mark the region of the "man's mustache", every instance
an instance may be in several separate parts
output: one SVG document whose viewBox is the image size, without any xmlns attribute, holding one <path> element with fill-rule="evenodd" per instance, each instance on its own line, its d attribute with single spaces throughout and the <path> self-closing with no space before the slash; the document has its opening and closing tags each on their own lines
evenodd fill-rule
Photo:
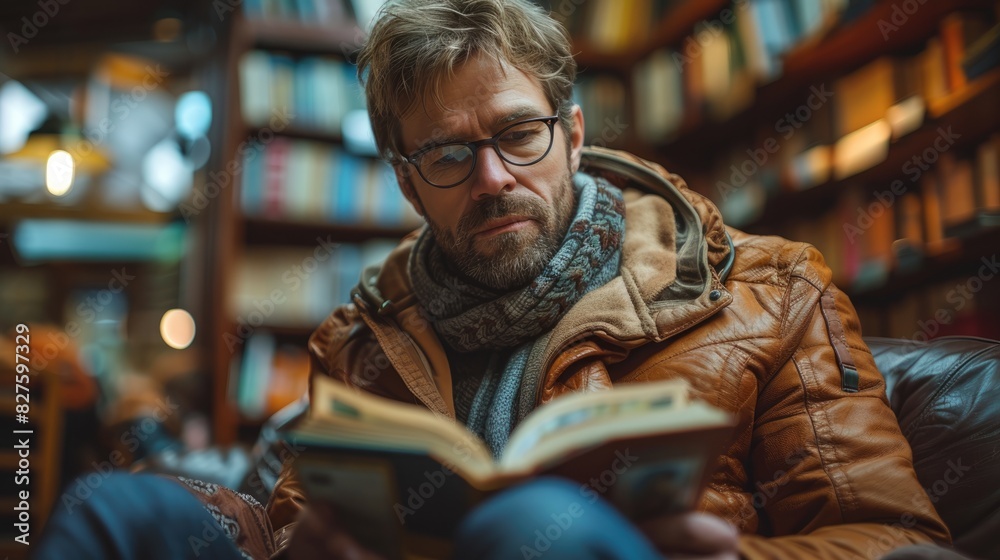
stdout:
<svg viewBox="0 0 1000 560">
<path fill-rule="evenodd" d="M 487 221 L 500 218 L 514 214 L 532 217 L 544 223 L 550 211 L 547 205 L 539 199 L 517 195 L 503 195 L 505 196 L 487 198 L 473 207 L 467 214 L 460 219 L 457 230 L 460 236 L 464 239 L 470 237 L 471 233 Z"/>
</svg>

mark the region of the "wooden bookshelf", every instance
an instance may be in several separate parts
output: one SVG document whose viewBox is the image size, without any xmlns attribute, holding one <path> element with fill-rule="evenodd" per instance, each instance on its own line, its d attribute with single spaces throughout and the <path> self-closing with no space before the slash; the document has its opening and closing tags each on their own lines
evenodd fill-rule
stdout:
<svg viewBox="0 0 1000 560">
<path fill-rule="evenodd" d="M 229 310 L 227 296 L 232 293 L 241 256 L 264 246 L 299 247 L 316 245 L 318 237 L 340 243 L 358 243 L 381 238 L 401 238 L 413 228 L 322 221 L 302 221 L 291 218 L 272 219 L 244 215 L 240 206 L 241 176 L 233 176 L 231 196 L 219 196 L 212 204 L 214 230 L 212 234 L 213 271 L 210 292 L 219 294 L 211 310 L 215 318 L 210 331 L 218 334 L 213 341 L 209 359 L 213 376 L 213 431 L 217 442 L 221 444 L 252 440 L 266 418 L 250 419 L 243 417 L 229 395 L 237 394 L 229 387 L 231 362 L 243 348 L 231 353 L 222 339 L 222 333 L 233 332 L 237 325 Z M 291 55 L 293 59 L 316 56 L 340 58 L 350 63 L 365 36 L 354 22 L 346 20 L 337 25 L 313 25 L 293 20 L 255 19 L 239 13 L 230 18 L 223 64 L 226 81 L 223 85 L 225 139 L 219 165 L 240 160 L 239 146 L 249 137 L 255 137 L 264 129 L 244 121 L 241 109 L 239 64 L 243 56 L 251 50 L 261 50 Z M 343 139 L 339 130 L 315 128 L 299 118 L 280 130 L 269 131 L 278 137 L 343 147 Z M 267 325 L 260 327 L 283 340 L 300 342 L 303 346 L 316 325 Z"/>
<path fill-rule="evenodd" d="M 982 265 L 982 259 L 997 254 L 997 241 L 1000 237 L 1000 228 L 981 229 L 971 235 L 956 240 L 945 250 L 937 254 L 925 256 L 919 268 L 909 271 L 894 270 L 889 275 L 883 286 L 869 290 L 846 290 L 856 305 L 880 305 L 897 300 L 912 289 L 958 276 L 975 274 Z"/>
<path fill-rule="evenodd" d="M 316 55 L 336 55 L 348 57 L 359 48 L 364 38 L 363 32 L 354 22 L 346 22 L 341 26 L 311 25 L 290 20 L 270 19 L 265 20 L 238 16 L 235 22 L 235 30 L 242 49 L 248 49 L 254 47 L 270 50 L 286 51 L 303 54 Z"/>
<path fill-rule="evenodd" d="M 410 232 L 413 228 L 399 228 L 364 225 L 349 225 L 326 222 L 322 223 L 314 223 L 258 218 L 245 218 L 244 223 L 244 242 L 248 245 L 315 245 L 318 237 L 329 237 L 345 243 L 354 243 L 380 238 L 401 238 Z"/>
<path fill-rule="evenodd" d="M 278 136 L 286 137 L 296 139 L 307 140 L 333 144 L 338 144 L 342 143 L 343 139 L 340 131 L 333 131 L 299 125 L 293 122 L 276 132 Z M 254 126 L 248 126 L 246 137 L 257 137 L 265 128 Z"/>
<path fill-rule="evenodd" d="M 991 0 L 963 0 L 923 3 L 902 22 L 893 19 L 900 3 L 881 0 L 847 21 L 813 20 L 819 31 L 803 37 L 781 57 L 777 78 L 753 85 L 753 98 L 744 108 L 728 111 L 705 91 L 705 82 L 693 86 L 687 81 L 698 74 L 682 72 L 683 117 L 677 129 L 660 141 L 643 141 L 636 126 L 629 129 L 620 147 L 681 174 L 692 188 L 715 199 L 726 156 L 739 157 L 746 148 L 757 148 L 779 120 L 806 102 L 812 86 L 825 85 L 828 90 L 841 80 L 883 56 L 891 59 L 893 83 L 887 87 L 896 95 L 908 95 L 925 87 L 926 65 L 937 59 L 924 59 L 928 41 L 935 37 L 939 49 L 962 50 L 962 37 L 951 27 L 951 44 L 943 34 L 943 23 L 953 14 L 967 11 L 984 13 L 988 23 L 1000 16 L 1000 5 Z M 759 217 L 736 227 L 752 233 L 809 237 L 829 251 L 840 250 L 831 232 L 845 197 L 859 195 L 858 204 L 868 204 L 899 179 L 922 207 L 926 184 L 905 172 L 903 165 L 932 146 L 942 128 L 961 136 L 948 146 L 949 155 L 973 174 L 973 185 L 973 204 L 982 209 L 991 195 L 982 189 L 980 162 L 980 148 L 1000 131 L 1000 68 L 993 69 L 955 90 L 946 73 L 954 70 L 945 59 L 945 95 L 928 101 L 923 121 L 917 129 L 890 141 L 885 159 L 844 179 L 832 177 L 810 188 L 796 187 L 784 161 L 795 154 L 784 154 L 756 167 L 752 175 L 770 190 Z M 945 238 L 945 242 L 920 248 L 925 255 L 900 267 L 893 255 L 885 262 L 884 238 L 899 239 L 897 216 L 889 213 L 875 238 L 868 237 L 863 245 L 832 256 L 836 275 L 858 276 L 838 281 L 876 328 L 898 328 L 887 319 L 902 302 L 931 297 L 936 285 L 976 273 L 981 257 L 993 254 L 1000 230 L 984 221 L 961 237 Z M 640 123 L 644 113 L 636 101 L 641 78 L 635 69 L 657 50 L 667 48 L 683 55 L 701 21 L 721 21 L 721 12 L 733 3 L 684 0 L 675 2 L 646 38 L 621 52 L 597 52 L 585 37 L 574 43 L 580 69 L 620 78 L 629 100 L 624 110 L 629 124 Z M 835 139 L 823 124 L 797 148 L 823 143 L 833 149 Z M 871 287 L 878 265 L 883 263 L 889 269 L 881 287 Z M 834 100 L 828 116 L 831 128 L 845 109 Z M 946 180 L 932 161 L 929 172 L 935 181 Z M 879 22 L 892 22 L 896 27 L 884 36 Z M 920 215 L 920 234 L 927 236 L 927 216 Z M 968 195 L 950 211 L 963 212 Z M 941 208 L 953 201 L 945 190 Z M 725 117 L 713 117 L 712 108 L 720 108 Z M 654 79 L 665 79 L 666 69 Z M 965 181 L 954 188 L 969 188 Z M 655 99 L 653 90 L 645 98 Z"/>
<path fill-rule="evenodd" d="M 584 40 L 574 40 L 575 58 L 582 69 L 616 72 L 628 72 L 637 62 L 657 49 L 679 43 L 700 21 L 713 18 L 730 4 L 730 0 L 703 0 L 678 2 L 654 27 L 648 40 L 620 52 L 602 52 Z"/>
<path fill-rule="evenodd" d="M 992 3 L 985 0 L 957 0 L 953 2 L 929 2 L 922 5 L 898 31 L 892 32 L 884 41 L 879 31 L 879 21 L 889 21 L 892 16 L 893 2 L 878 2 L 857 19 L 832 29 L 827 35 L 792 50 L 784 57 L 781 76 L 775 81 L 758 86 L 753 104 L 723 122 L 703 118 L 692 120 L 672 139 L 656 147 L 657 151 L 668 153 L 680 159 L 694 156 L 715 145 L 720 137 L 747 136 L 762 125 L 772 124 L 789 107 L 795 107 L 804 101 L 803 92 L 808 92 L 809 86 L 830 83 L 843 74 L 881 56 L 907 52 L 919 46 L 936 31 L 942 19 L 949 13 L 963 9 L 992 9 Z"/>
<path fill-rule="evenodd" d="M 66 206 L 47 203 L 43 204 L 16 202 L 4 202 L 0 209 L 0 223 L 12 223 L 25 219 L 50 219 L 141 224 L 163 224 L 171 221 L 177 217 L 174 213 L 154 211 L 140 208 L 134 209 L 117 209 L 104 206 Z"/>
<path fill-rule="evenodd" d="M 893 180 L 904 180 L 908 191 L 916 190 L 917 185 L 910 183 L 901 172 L 903 165 L 917 153 L 931 146 L 938 135 L 938 128 L 950 129 L 962 136 L 948 149 L 958 151 L 981 140 L 991 132 L 1000 129 L 1000 71 L 999 67 L 971 83 L 962 90 L 929 105 L 924 124 L 920 129 L 901 138 L 891 144 L 887 158 L 875 166 L 855 175 L 837 180 L 832 180 L 805 190 L 794 191 L 786 185 L 782 192 L 769 200 L 761 217 L 743 228 L 753 231 L 769 224 L 781 221 L 783 217 L 793 214 L 811 214 L 824 209 L 846 188 L 858 184 L 882 186 L 868 190 L 885 190 Z"/>
</svg>

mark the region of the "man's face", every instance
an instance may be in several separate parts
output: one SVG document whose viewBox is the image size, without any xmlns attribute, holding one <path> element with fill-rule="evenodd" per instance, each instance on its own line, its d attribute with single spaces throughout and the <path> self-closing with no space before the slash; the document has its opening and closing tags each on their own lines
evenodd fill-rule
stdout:
<svg viewBox="0 0 1000 560">
<path fill-rule="evenodd" d="M 526 284 L 541 272 L 561 244 L 575 207 L 571 176 L 578 169 L 582 144 L 583 118 L 579 108 L 573 107 L 573 133 L 568 140 L 560 123 L 554 125 L 552 147 L 544 159 L 530 166 L 516 166 L 502 160 L 491 146 L 479 148 L 473 174 L 462 183 L 449 189 L 441 189 L 426 183 L 411 165 L 404 163 L 397 166 L 397 176 L 407 198 L 426 219 L 438 244 L 457 271 L 493 289 L 509 290 Z M 428 145 L 456 141 L 473 141 L 491 137 L 505 127 L 525 119 L 556 114 L 538 82 L 517 69 L 487 57 L 475 56 L 457 68 L 453 76 L 442 80 L 440 105 L 432 99 L 417 100 L 412 110 L 400 121 L 403 154 L 410 154 Z"/>
</svg>

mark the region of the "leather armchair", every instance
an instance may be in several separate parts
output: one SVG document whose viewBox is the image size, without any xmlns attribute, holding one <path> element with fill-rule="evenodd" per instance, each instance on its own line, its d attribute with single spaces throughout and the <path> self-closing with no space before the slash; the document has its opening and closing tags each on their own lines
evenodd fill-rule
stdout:
<svg viewBox="0 0 1000 560">
<path fill-rule="evenodd" d="M 890 404 L 912 449 L 917 476 L 934 503 L 939 514 L 951 530 L 955 549 L 962 554 L 976 558 L 1000 558 L 1000 412 L 1000 342 L 971 337 L 944 337 L 924 343 L 898 339 L 865 338 L 885 379 Z"/>
</svg>

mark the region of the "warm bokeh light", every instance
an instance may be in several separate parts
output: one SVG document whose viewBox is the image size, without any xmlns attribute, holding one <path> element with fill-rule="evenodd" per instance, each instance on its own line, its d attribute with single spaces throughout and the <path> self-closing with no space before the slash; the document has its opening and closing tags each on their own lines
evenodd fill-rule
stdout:
<svg viewBox="0 0 1000 560">
<path fill-rule="evenodd" d="M 171 347 L 177 349 L 183 349 L 188 347 L 194 339 L 195 333 L 195 323 L 193 318 L 188 311 L 181 309 L 171 309 L 164 313 L 160 323 L 160 331 L 162 339 Z"/>
<path fill-rule="evenodd" d="M 153 26 L 153 36 L 157 41 L 164 42 L 174 41 L 180 34 L 183 27 L 183 23 L 180 19 L 172 17 L 166 17 L 155 22 Z"/>
<path fill-rule="evenodd" d="M 54 150 L 47 159 L 46 168 L 46 188 L 53 196 L 64 196 L 71 188 L 74 176 L 75 164 L 71 155 L 67 152 L 63 150 Z"/>
</svg>

